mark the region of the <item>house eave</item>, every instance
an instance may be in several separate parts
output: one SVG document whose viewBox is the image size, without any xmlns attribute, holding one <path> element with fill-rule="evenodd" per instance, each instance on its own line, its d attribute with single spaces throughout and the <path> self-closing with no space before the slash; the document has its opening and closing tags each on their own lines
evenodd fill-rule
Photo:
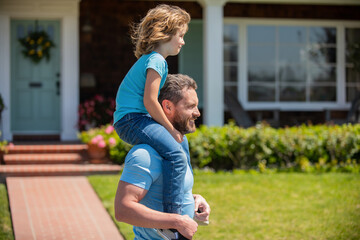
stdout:
<svg viewBox="0 0 360 240">
<path fill-rule="evenodd" d="M 303 4 L 310 5 L 360 5 L 360 0 L 227 0 L 226 3 L 246 3 L 251 4 L 255 3 L 262 4 L 286 4 L 305 5 Z M 207 2 L 210 0 L 176 0 L 175 1 L 184 2 L 198 2 L 202 4 L 203 2 Z M 174 0 L 164 0 L 167 1 L 174 1 Z M 145 1 L 143 0 L 135 0 L 138 1 Z M 154 1 L 152 0 L 144 0 L 147 1 Z"/>
<path fill-rule="evenodd" d="M 360 5 L 360 0 L 230 0 L 226 2 L 245 3 L 254 3 L 273 4 L 299 4 L 318 5 Z"/>
<path fill-rule="evenodd" d="M 27 17 L 25 13 L 30 13 L 27 15 L 31 16 L 31 14 L 36 13 L 40 17 L 48 17 L 46 18 L 52 17 L 57 18 L 55 17 L 66 15 L 78 15 L 78 5 L 81 0 L 38 0 L 34 1 L 20 0 L 0 0 L 0 14 L 9 15 L 13 17 L 21 16 L 22 17 Z"/>
</svg>

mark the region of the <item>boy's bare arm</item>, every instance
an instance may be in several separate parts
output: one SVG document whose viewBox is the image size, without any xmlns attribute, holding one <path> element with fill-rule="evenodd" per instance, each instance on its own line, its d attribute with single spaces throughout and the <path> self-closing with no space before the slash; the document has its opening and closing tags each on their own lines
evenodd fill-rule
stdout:
<svg viewBox="0 0 360 240">
<path fill-rule="evenodd" d="M 181 133 L 176 130 L 166 116 L 158 100 L 158 94 L 160 86 L 161 78 L 159 74 L 153 69 L 147 69 L 147 76 L 145 85 L 144 96 L 143 102 L 145 107 L 154 120 L 156 121 L 167 129 L 177 142 L 181 143 L 183 141 L 183 137 Z"/>
</svg>

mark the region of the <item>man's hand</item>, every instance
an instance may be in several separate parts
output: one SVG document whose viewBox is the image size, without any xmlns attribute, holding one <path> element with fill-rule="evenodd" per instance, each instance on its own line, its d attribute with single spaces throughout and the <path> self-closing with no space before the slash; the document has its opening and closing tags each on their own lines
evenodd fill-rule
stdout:
<svg viewBox="0 0 360 240">
<path fill-rule="evenodd" d="M 209 205 L 206 201 L 201 195 L 197 194 L 193 194 L 193 195 L 195 202 L 195 213 L 194 217 L 195 221 L 202 222 L 206 225 L 208 224 L 210 212 L 211 210 Z"/>
<path fill-rule="evenodd" d="M 187 215 L 179 215 L 179 223 L 177 227 L 176 228 L 182 235 L 188 239 L 192 239 L 193 235 L 196 233 L 198 225 L 194 220 Z"/>
</svg>

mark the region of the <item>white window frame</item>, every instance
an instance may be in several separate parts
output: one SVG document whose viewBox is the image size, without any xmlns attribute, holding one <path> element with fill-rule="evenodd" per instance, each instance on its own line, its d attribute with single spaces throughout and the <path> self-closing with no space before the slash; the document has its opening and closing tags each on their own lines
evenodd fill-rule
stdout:
<svg viewBox="0 0 360 240">
<path fill-rule="evenodd" d="M 261 19 L 239 18 L 224 18 L 224 24 L 231 24 L 238 25 L 239 29 L 238 60 L 238 98 L 246 110 L 267 110 L 296 111 L 310 111 L 333 110 L 348 110 L 351 104 L 346 102 L 346 92 L 345 53 L 345 28 L 360 28 L 360 21 L 354 21 L 330 20 L 329 21 L 319 20 L 314 20 L 274 19 Z M 336 102 L 249 102 L 248 99 L 247 58 L 247 25 L 292 26 L 311 26 L 332 27 L 336 28 L 337 59 L 336 64 L 336 70 L 337 74 L 336 79 L 336 90 L 337 98 Z"/>
</svg>

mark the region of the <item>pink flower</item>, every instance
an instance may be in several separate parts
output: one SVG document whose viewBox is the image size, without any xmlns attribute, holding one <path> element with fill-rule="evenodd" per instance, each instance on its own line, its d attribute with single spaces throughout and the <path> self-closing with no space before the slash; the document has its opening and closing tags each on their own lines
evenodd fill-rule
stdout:
<svg viewBox="0 0 360 240">
<path fill-rule="evenodd" d="M 115 146 L 116 145 L 116 141 L 115 138 L 111 137 L 110 139 L 109 137 L 109 145 L 111 146 Z"/>
<path fill-rule="evenodd" d="M 8 146 L 9 150 L 10 149 L 14 148 L 15 145 L 13 143 L 9 143 Z"/>
<path fill-rule="evenodd" d="M 100 95 L 97 95 L 93 98 L 97 101 L 102 102 L 104 101 L 104 97 Z"/>
<path fill-rule="evenodd" d="M 106 113 L 110 116 L 114 115 L 113 114 L 113 111 L 109 109 L 105 111 L 107 112 Z"/>
<path fill-rule="evenodd" d="M 106 144 L 104 140 L 102 140 L 98 142 L 98 147 L 103 148 L 107 147 L 106 146 Z"/>
<path fill-rule="evenodd" d="M 92 144 L 96 144 L 102 141 L 104 141 L 103 136 L 102 135 L 98 135 L 94 137 L 93 137 L 91 141 Z"/>
<path fill-rule="evenodd" d="M 105 133 L 107 134 L 111 134 L 112 133 L 114 129 L 112 125 L 110 125 L 106 128 Z"/>
<path fill-rule="evenodd" d="M 81 120 L 86 120 L 92 123 L 92 127 L 100 127 L 107 124 L 111 123 L 113 117 L 113 113 L 115 109 L 115 98 L 106 98 L 103 96 L 98 94 L 91 98 L 85 101 L 79 105 L 79 111 L 78 109 L 79 119 L 78 124 L 80 128 L 79 130 L 86 130 L 85 125 L 82 125 Z M 108 131 L 110 132 L 110 128 Z"/>
</svg>

